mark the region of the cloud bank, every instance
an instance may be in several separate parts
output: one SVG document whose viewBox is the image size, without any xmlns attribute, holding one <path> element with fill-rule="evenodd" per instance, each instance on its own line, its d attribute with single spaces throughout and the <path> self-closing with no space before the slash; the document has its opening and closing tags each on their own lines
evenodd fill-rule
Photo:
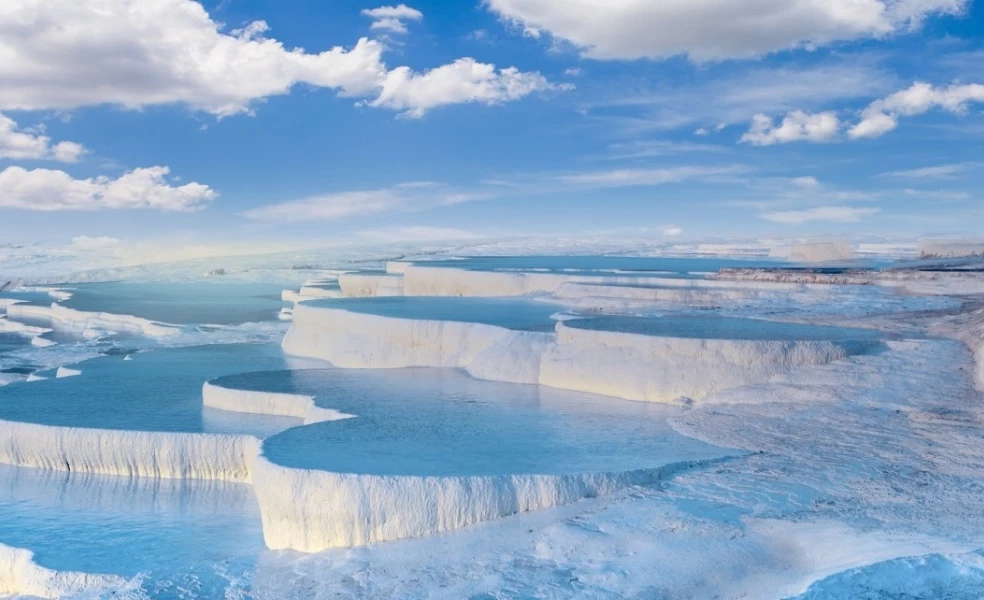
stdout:
<svg viewBox="0 0 984 600">
<path fill-rule="evenodd" d="M 194 182 L 179 186 L 172 185 L 166 179 L 170 169 L 162 166 L 134 169 L 115 179 L 104 177 L 77 179 L 60 170 L 41 169 L 27 170 L 18 166 L 11 166 L 0 172 L 0 207 L 39 211 L 79 210 L 86 211 L 120 209 L 151 209 L 167 211 L 193 211 L 204 207 L 217 197 L 217 193 L 208 186 Z"/>
<path fill-rule="evenodd" d="M 51 138 L 36 132 L 21 129 L 14 120 L 0 113 L 0 158 L 4 159 L 25 160 L 31 159 L 38 160 L 51 160 L 69 163 L 78 162 L 87 150 L 80 143 L 64 141 L 52 144 Z"/>
<path fill-rule="evenodd" d="M 965 0 L 663 0 L 656 1 L 574 0 L 487 0 L 488 7 L 506 21 L 518 25 L 529 35 L 538 37 L 546 33 L 580 48 L 583 56 L 600 60 L 620 59 L 661 58 L 684 55 L 695 61 L 749 58 L 792 48 L 817 46 L 842 41 L 884 37 L 916 27 L 926 18 L 935 15 L 961 13 L 969 2 Z"/>
<path fill-rule="evenodd" d="M 557 89 L 538 73 L 525 73 L 465 59 L 419 74 L 404 66 L 390 70 L 382 60 L 385 45 L 362 37 L 352 48 L 336 47 L 314 54 L 299 48 L 288 49 L 282 42 L 265 36 L 270 27 L 260 20 L 225 34 L 199 3 L 192 0 L 3 0 L 0 9 L 0 110 L 70 109 L 88 105 L 111 104 L 133 109 L 162 104 L 180 104 L 221 117 L 250 112 L 258 100 L 287 93 L 300 84 L 337 91 L 339 96 L 365 99 L 364 105 L 400 110 L 414 118 L 437 106 L 467 102 L 492 104 L 517 99 L 533 92 Z M 370 16 L 391 29 L 399 19 L 412 18 L 412 9 L 402 6 L 373 9 Z"/>
</svg>

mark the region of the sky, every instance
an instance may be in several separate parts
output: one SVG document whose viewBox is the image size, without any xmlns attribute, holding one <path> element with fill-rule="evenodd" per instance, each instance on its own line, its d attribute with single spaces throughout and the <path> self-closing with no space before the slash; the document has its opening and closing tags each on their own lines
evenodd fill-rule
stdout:
<svg viewBox="0 0 984 600">
<path fill-rule="evenodd" d="M 842 236 L 868 239 L 984 235 L 984 0 L 420 0 L 398 5 L 356 0 L 3 0 L 0 11 L 0 243 L 44 242 L 84 250 L 153 245 L 159 249 L 202 247 L 256 251 L 350 243 L 462 240 L 525 235 L 643 235 L 668 239 Z"/>
</svg>

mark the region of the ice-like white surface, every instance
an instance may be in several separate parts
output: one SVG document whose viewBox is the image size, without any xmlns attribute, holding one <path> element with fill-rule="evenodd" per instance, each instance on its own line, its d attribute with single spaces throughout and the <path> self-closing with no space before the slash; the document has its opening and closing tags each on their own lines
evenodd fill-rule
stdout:
<svg viewBox="0 0 984 600">
<path fill-rule="evenodd" d="M 337 366 L 347 368 L 452 367 L 464 368 L 477 377 L 516 383 L 537 383 L 539 379 L 539 358 L 546 346 L 551 343 L 553 335 L 548 333 L 517 331 L 479 323 L 401 319 L 300 304 L 295 309 L 292 327 L 283 340 L 283 348 L 290 354 L 325 360 Z"/>
<path fill-rule="evenodd" d="M 580 499 L 606 495 L 629 486 L 656 482 L 681 469 L 695 464 L 675 464 L 656 469 L 621 473 L 568 475 L 523 475 L 472 477 L 423 477 L 366 475 L 284 467 L 273 463 L 262 456 L 256 460 L 254 482 L 263 518 L 264 537 L 269 548 L 317 552 L 328 548 L 353 546 L 409 538 L 458 529 L 501 517 L 570 503 Z"/>
<path fill-rule="evenodd" d="M 0 420 L 0 463 L 66 471 L 128 476 L 249 481 L 252 463 L 258 450 L 258 440 L 251 436 L 166 432 L 149 432 L 63 427 Z"/>
<path fill-rule="evenodd" d="M 984 257 L 984 240 L 924 240 L 919 242 L 918 251 L 920 258 L 952 258 L 976 256 Z"/>
<path fill-rule="evenodd" d="M 314 285 L 306 285 L 301 287 L 299 293 L 301 297 L 308 298 L 338 298 L 342 297 L 342 293 L 341 289 L 333 286 L 331 287 L 321 287 Z"/>
<path fill-rule="evenodd" d="M 404 294 L 404 276 L 382 273 L 369 273 L 357 272 L 355 273 L 346 273 L 339 276 L 338 281 L 341 291 L 341 295 L 345 297 L 374 297 L 399 296 Z"/>
<path fill-rule="evenodd" d="M 169 432 L 150 432 L 64 427 L 0 420 L 0 462 L 11 465 L 110 475 L 237 481 L 249 482 L 252 464 L 258 451 L 259 440 L 251 436 Z"/>
<path fill-rule="evenodd" d="M 35 337 L 51 332 L 51 329 L 29 325 L 15 321 L 9 320 L 9 318 L 4 316 L 0 316 L 0 332 L 9 333 L 15 333 L 26 336 Z"/>
<path fill-rule="evenodd" d="M 53 304 L 49 307 L 26 304 L 14 304 L 7 309 L 8 317 L 22 319 L 35 319 L 49 322 L 55 327 L 65 327 L 75 330 L 85 331 L 95 329 L 113 331 L 125 331 L 157 338 L 165 338 L 179 335 L 181 330 L 172 326 L 132 316 L 108 313 L 80 311 Z"/>
<path fill-rule="evenodd" d="M 539 383 L 554 387 L 577 390 L 635 400 L 665 402 L 681 399 L 700 400 L 718 390 L 767 381 L 773 376 L 806 365 L 824 364 L 876 348 L 881 344 L 875 340 L 794 340 L 702 339 L 583 329 L 562 322 L 557 325 L 557 343 L 550 345 L 542 359 Z"/>
<path fill-rule="evenodd" d="M 617 285 L 589 284 L 568 282 L 563 284 L 548 300 L 555 298 L 559 300 L 566 306 L 583 310 L 599 310 L 610 311 L 652 308 L 656 305 L 672 305 L 690 307 L 712 307 L 757 299 L 764 295 L 777 295 L 770 290 L 756 290 L 754 285 L 742 286 L 737 285 L 731 288 L 691 285 L 686 286 L 674 285 L 645 286 L 637 285 Z"/>
<path fill-rule="evenodd" d="M 408 261 L 387 261 L 385 265 L 385 270 L 387 274 L 403 274 L 408 266 L 411 266 L 415 263 Z"/>
<path fill-rule="evenodd" d="M 816 241 L 793 245 L 788 258 L 792 262 L 808 263 L 821 262 L 848 261 L 853 258 L 853 248 L 847 241 Z"/>
<path fill-rule="evenodd" d="M 584 275 L 544 272 L 517 272 L 469 270 L 462 268 L 426 266 L 416 264 L 404 268 L 402 292 L 408 296 L 459 296 L 492 297 L 521 296 L 539 293 L 552 293 L 568 282 L 590 283 L 616 285 L 621 284 L 658 285 L 667 278 L 654 276 Z M 372 296 L 372 289 L 367 286 L 361 296 Z M 346 291 L 346 296 L 356 296 Z M 343 290 L 346 290 L 343 276 Z"/>
<path fill-rule="evenodd" d="M 0 298 L 0 311 L 5 313 L 9 307 L 14 304 L 23 303 L 24 300 L 8 298 Z"/>
<path fill-rule="evenodd" d="M 78 376 L 82 373 L 80 370 L 63 367 L 59 367 L 56 371 L 55 378 L 64 378 Z"/>
<path fill-rule="evenodd" d="M 33 561 L 33 553 L 28 550 L 8 546 L 0 543 L 0 595 L 26 596 L 49 599 L 91 597 L 98 597 L 102 594 L 115 594 L 127 584 L 127 580 L 119 576 L 82 573 L 78 572 L 61 572 L 41 567 Z"/>
<path fill-rule="evenodd" d="M 481 379 L 521 383 L 533 383 L 636 400 L 668 402 L 683 398 L 697 400 L 719 389 L 767 381 L 770 377 L 802 365 L 823 364 L 878 347 L 877 340 L 689 339 L 658 334 L 647 335 L 575 328 L 564 322 L 556 324 L 556 334 L 512 330 L 483 323 L 406 319 L 360 313 L 326 306 L 299 305 L 295 312 L 293 324 L 282 345 L 289 354 L 321 359 L 343 368 L 394 368 L 415 366 L 458 367 Z"/>
<path fill-rule="evenodd" d="M 202 396 L 204 405 L 210 407 L 232 412 L 289 417 L 299 419 L 306 425 L 316 423 L 346 419 L 355 416 L 333 409 L 316 406 L 313 396 L 300 394 L 230 389 L 212 382 L 207 382 L 203 385 Z"/>
<path fill-rule="evenodd" d="M 305 299 L 300 293 L 290 289 L 286 289 L 282 291 L 281 296 L 282 301 L 287 302 L 295 303 Z"/>
</svg>

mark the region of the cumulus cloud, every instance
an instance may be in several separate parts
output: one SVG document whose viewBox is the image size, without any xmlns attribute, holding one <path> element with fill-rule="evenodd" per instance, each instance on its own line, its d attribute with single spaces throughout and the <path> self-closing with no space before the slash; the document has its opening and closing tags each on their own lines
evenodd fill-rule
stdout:
<svg viewBox="0 0 984 600">
<path fill-rule="evenodd" d="M 40 169 L 26 170 L 17 166 L 10 166 L 0 173 L 0 207 L 39 211 L 80 210 L 88 211 L 110 209 L 151 209 L 167 211 L 192 211 L 202 208 L 217 197 L 217 193 L 206 185 L 193 182 L 179 186 L 171 185 L 166 178 L 170 169 L 162 166 L 134 169 L 115 179 L 102 176 L 88 179 L 76 179 L 61 170 Z"/>
<path fill-rule="evenodd" d="M 799 225 L 811 222 L 821 221 L 834 222 L 858 222 L 864 218 L 878 213 L 881 209 L 875 208 L 860 208 L 844 206 L 823 206 L 802 210 L 765 212 L 759 215 L 761 219 L 784 224 Z"/>
<path fill-rule="evenodd" d="M 833 140 L 837 136 L 840 126 L 840 122 L 836 114 L 831 111 L 813 114 L 797 110 L 788 113 L 778 124 L 770 116 L 759 114 L 754 116 L 749 130 L 740 138 L 741 142 L 762 146 L 799 141 L 824 142 Z"/>
<path fill-rule="evenodd" d="M 528 35 L 537 36 L 547 33 L 580 47 L 584 56 L 596 59 L 662 58 L 684 54 L 696 61 L 754 57 L 795 47 L 813 47 L 839 41 L 883 37 L 918 26 L 925 18 L 934 15 L 959 13 L 969 4 L 968 0 L 759 0 L 753 1 L 711 0 L 614 1 L 610 0 L 487 0 L 488 7 L 505 20 L 522 27 Z"/>
<path fill-rule="evenodd" d="M 53 144 L 50 137 L 32 131 L 21 129 L 14 120 L 0 113 L 0 158 L 19 160 L 31 159 L 42 160 L 52 160 L 70 163 L 78 162 L 87 150 L 81 144 L 65 141 Z"/>
<path fill-rule="evenodd" d="M 965 114 L 971 103 L 984 103 L 984 84 L 955 84 L 945 87 L 935 87 L 925 82 L 917 82 L 907 89 L 896 92 L 872 103 L 862 112 L 862 120 L 849 130 L 849 136 L 854 139 L 879 137 L 895 129 L 898 125 L 899 117 L 920 115 L 934 109 L 939 108 L 954 114 Z"/>
<path fill-rule="evenodd" d="M 478 102 L 488 104 L 495 104 L 515 100 L 534 92 L 557 89 L 571 89 L 569 85 L 554 85 L 539 73 L 524 73 L 515 68 L 496 69 L 494 65 L 480 63 L 471 58 L 463 58 L 424 73 L 416 73 L 407 67 L 399 67 L 388 72 L 382 81 L 378 97 L 365 103 L 370 106 L 387 108 L 400 111 L 403 116 L 420 117 L 429 110 L 440 105 Z"/>
<path fill-rule="evenodd" d="M 414 94 L 427 97 L 427 103 L 410 105 L 406 110 L 415 116 L 432 107 L 465 101 L 504 102 L 550 86 L 541 75 L 472 62 L 473 68 L 434 69 L 441 77 L 416 74 L 403 66 L 393 75 L 382 59 L 383 44 L 363 37 L 351 48 L 336 47 L 318 53 L 286 48 L 282 42 L 264 36 L 270 27 L 260 20 L 225 34 L 199 3 L 192 0 L 3 0 L 0 9 L 0 109 L 69 109 L 87 105 L 110 104 L 136 109 L 151 105 L 178 103 L 222 117 L 249 112 L 254 103 L 271 96 L 287 94 L 297 84 L 335 90 L 341 96 L 369 99 L 369 106 L 399 107 L 403 104 L 378 98 L 413 81 Z M 484 94 L 462 94 L 460 89 L 475 85 L 474 70 L 484 72 Z M 450 80 L 454 75 L 466 77 L 464 82 Z M 409 14 L 398 7 L 388 7 L 405 16 Z"/>
<path fill-rule="evenodd" d="M 372 19 L 370 28 L 374 30 L 382 30 L 400 34 L 407 33 L 406 21 L 419 21 L 423 19 L 423 13 L 404 4 L 396 6 L 383 6 L 372 9 L 362 9 L 361 14 Z"/>
<path fill-rule="evenodd" d="M 283 223 L 340 220 L 352 217 L 418 210 L 440 206 L 448 206 L 488 197 L 479 193 L 460 192 L 435 182 L 409 182 L 392 187 L 371 190 L 338 192 L 319 195 L 258 207 L 244 212 L 243 216 L 251 220 L 272 223 Z"/>
</svg>

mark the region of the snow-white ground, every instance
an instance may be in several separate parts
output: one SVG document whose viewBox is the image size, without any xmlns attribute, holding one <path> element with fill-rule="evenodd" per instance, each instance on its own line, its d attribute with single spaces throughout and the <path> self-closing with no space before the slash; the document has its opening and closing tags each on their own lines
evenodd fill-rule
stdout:
<svg viewBox="0 0 984 600">
<path fill-rule="evenodd" d="M 980 273 L 917 274 L 894 272 L 867 279 L 809 281 L 829 288 L 834 303 L 820 302 L 803 310 L 796 298 L 825 294 L 806 286 L 780 298 L 759 292 L 715 299 L 716 311 L 765 315 L 773 311 L 799 321 L 845 322 L 906 332 L 907 340 L 887 342 L 881 351 L 829 357 L 712 390 L 672 423 L 679 433 L 750 453 L 704 469 L 687 470 L 658 485 L 632 486 L 606 496 L 478 524 L 436 535 L 305 555 L 272 552 L 259 555 L 255 568 L 229 584 L 229 597 L 266 598 L 767 598 L 981 598 L 984 594 L 984 398 L 975 385 L 984 389 L 984 309 L 979 308 L 984 287 Z M 177 327 L 113 315 L 69 315 L 55 307 L 46 315 L 52 328 L 84 340 L 26 347 L 0 354 L 0 361 L 18 352 L 54 369 L 100 351 L 99 341 L 149 348 L 154 344 L 175 345 L 277 337 L 287 328 L 278 321 L 221 328 Z M 95 588 L 116 582 L 120 592 L 132 593 L 132 581 L 49 570 L 33 561 L 28 550 L 0 547 L 0 593 L 93 597 Z M 76 440 L 17 432 L 38 458 L 36 466 L 60 467 L 66 443 L 87 449 L 86 464 L 127 462 L 127 452 L 156 441 L 92 439 Z M 317 420 L 305 398 L 255 397 L 244 410 Z M 20 324 L 7 315 L 10 334 L 47 340 L 46 327 Z M 159 472 L 128 471 L 144 475 L 178 477 L 187 475 L 163 462 Z M 285 481 L 273 490 L 290 497 L 301 485 Z M 768 274 L 757 278 L 800 285 L 804 281 Z M 166 452 L 185 465 L 188 448 Z M 669 299 L 685 311 L 695 296 Z M 729 278 L 725 289 L 742 289 L 742 276 Z M 517 367 L 529 353 L 506 353 Z M 219 393 L 206 402 L 231 408 Z M 3 373 L 15 383 L 31 375 Z M 843 312 L 835 300 L 851 298 Z M 116 341 L 122 332 L 135 340 Z M 292 315 L 304 314 L 301 302 Z"/>
</svg>

